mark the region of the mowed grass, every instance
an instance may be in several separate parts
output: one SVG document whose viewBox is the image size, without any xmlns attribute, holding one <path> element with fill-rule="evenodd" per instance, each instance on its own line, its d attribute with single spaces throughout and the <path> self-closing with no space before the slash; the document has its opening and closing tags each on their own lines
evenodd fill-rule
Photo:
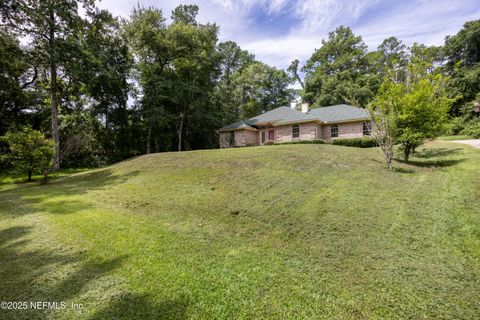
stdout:
<svg viewBox="0 0 480 320">
<path fill-rule="evenodd" d="M 397 169 L 389 173 L 378 150 L 325 145 L 292 145 L 156 154 L 144 156 L 107 167 L 53 180 L 48 186 L 24 185 L 0 191 L 0 301 L 63 301 L 68 304 L 65 310 L 0 310 L 0 319 L 58 318 L 63 319 L 377 319 L 474 319 L 480 316 L 480 150 L 447 142 L 433 142 L 420 149 L 410 164 L 395 163 Z M 71 302 L 83 305 L 80 309 L 71 308 Z"/>
<path fill-rule="evenodd" d="M 438 137 L 438 140 L 446 141 L 461 140 L 465 140 L 474 139 L 473 137 L 466 135 L 453 135 L 449 136 L 444 136 Z"/>
</svg>

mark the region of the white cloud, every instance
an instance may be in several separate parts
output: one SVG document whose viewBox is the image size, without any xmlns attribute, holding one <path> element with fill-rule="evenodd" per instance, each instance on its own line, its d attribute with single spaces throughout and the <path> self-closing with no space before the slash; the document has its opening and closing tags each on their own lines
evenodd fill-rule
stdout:
<svg viewBox="0 0 480 320">
<path fill-rule="evenodd" d="M 456 34 L 466 21 L 477 19 L 480 15 L 480 6 L 476 5 L 473 1 L 466 0 L 448 1 L 439 1 L 419 0 L 414 3 L 388 15 L 378 17 L 374 22 L 353 29 L 355 32 L 363 36 L 365 42 L 369 45 L 371 49 L 375 49 L 387 36 L 395 36 L 403 41 L 408 45 L 418 42 L 428 45 L 439 45 L 443 44 L 445 36 Z"/>
<path fill-rule="evenodd" d="M 305 1 L 299 1 L 295 7 L 295 14 L 301 21 L 300 25 L 296 28 L 296 31 L 303 35 L 309 35 L 317 33 L 325 33 L 331 30 L 333 26 L 344 24 L 350 24 L 356 21 L 362 13 L 363 13 L 371 6 L 380 0 L 361 0 L 349 1 L 327 0 L 320 1 L 316 0 L 307 0 Z"/>
<path fill-rule="evenodd" d="M 321 40 L 339 25 L 349 25 L 357 35 L 361 35 L 370 48 L 374 49 L 387 37 L 396 36 L 410 46 L 415 41 L 431 45 L 441 45 L 446 35 L 455 34 L 466 21 L 476 19 L 480 16 L 480 3 L 476 0 L 405 0 L 401 2 L 382 0 L 225 0 L 104 0 L 97 5 L 101 8 L 106 8 L 116 15 L 127 17 L 138 3 L 144 7 L 152 6 L 162 9 L 167 18 L 173 8 L 182 3 L 194 3 L 200 6 L 199 20 L 204 23 L 215 22 L 220 26 L 220 41 L 233 40 L 238 42 L 241 47 L 250 51 L 260 60 L 272 65 L 283 68 L 287 67 L 290 61 L 294 59 L 305 61 L 321 44 Z M 263 10 L 264 14 L 273 18 L 277 15 L 291 15 L 293 21 L 297 21 L 283 34 L 261 36 L 256 27 L 256 10 Z"/>
<path fill-rule="evenodd" d="M 244 47 L 256 53 L 258 57 L 268 63 L 285 68 L 292 59 L 297 58 L 301 61 L 307 60 L 317 47 L 321 47 L 321 40 L 327 36 L 328 32 L 333 30 L 340 25 L 347 25 L 353 28 L 354 33 L 361 36 L 371 50 L 375 50 L 382 41 L 391 36 L 395 36 L 408 45 L 418 42 L 428 45 L 439 45 L 443 44 L 445 36 L 456 34 L 465 22 L 480 18 L 480 3 L 470 0 L 459 0 L 455 1 L 443 0 L 420 0 L 385 8 L 373 17 L 369 17 L 368 21 L 359 21 L 362 15 L 367 13 L 378 1 L 374 0 L 354 1 L 318 1 L 312 0 L 299 2 L 296 8 L 296 14 L 304 19 L 299 25 L 294 27 L 289 34 L 272 39 L 259 39 L 243 44 Z"/>
</svg>

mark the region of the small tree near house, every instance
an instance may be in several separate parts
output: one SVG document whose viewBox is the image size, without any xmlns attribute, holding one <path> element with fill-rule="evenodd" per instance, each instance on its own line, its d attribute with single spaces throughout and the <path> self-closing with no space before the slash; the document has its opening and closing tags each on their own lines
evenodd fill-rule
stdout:
<svg viewBox="0 0 480 320">
<path fill-rule="evenodd" d="M 445 90 L 445 79 L 443 75 L 430 73 L 427 66 L 419 64 L 410 64 L 409 69 L 409 80 L 405 82 L 396 82 L 390 79 L 385 80 L 374 99 L 368 106 L 373 122 L 373 136 L 384 153 L 389 169 L 392 169 L 393 149 L 395 145 L 400 144 L 403 151 L 405 161 L 409 161 L 409 156 L 414 152 L 415 148 L 422 144 L 426 139 L 433 138 L 440 134 L 447 119 L 447 113 L 453 101 L 447 97 Z"/>
<path fill-rule="evenodd" d="M 54 141 L 45 137 L 44 134 L 39 131 L 28 128 L 24 128 L 20 131 L 16 132 L 9 132 L 0 138 L 7 143 L 9 147 L 9 152 L 4 157 L 7 161 L 11 163 L 15 170 L 27 174 L 28 181 L 32 181 L 32 174 L 44 174 L 43 183 L 46 183 L 49 170 L 52 169 L 54 157 Z"/>
<path fill-rule="evenodd" d="M 439 75 L 426 74 L 424 77 L 405 86 L 403 93 L 400 97 L 401 108 L 399 110 L 397 122 L 397 142 L 401 144 L 404 155 L 404 160 L 408 161 L 410 155 L 414 152 L 415 148 L 422 144 L 425 140 L 438 136 L 442 131 L 447 119 L 447 113 L 451 106 L 453 100 L 448 98 L 445 91 L 445 80 L 443 76 Z"/>
<path fill-rule="evenodd" d="M 400 106 L 398 97 L 402 95 L 403 88 L 401 85 L 388 80 L 383 83 L 373 101 L 368 104 L 367 108 L 371 116 L 373 125 L 372 136 L 377 142 L 383 153 L 389 169 L 391 170 L 393 166 L 392 162 L 394 153 L 393 149 L 396 142 L 396 138 L 398 113 Z"/>
</svg>

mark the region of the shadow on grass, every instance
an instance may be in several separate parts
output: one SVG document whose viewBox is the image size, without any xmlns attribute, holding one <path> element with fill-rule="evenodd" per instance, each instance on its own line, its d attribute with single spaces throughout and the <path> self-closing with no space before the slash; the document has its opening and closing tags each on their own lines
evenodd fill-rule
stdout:
<svg viewBox="0 0 480 320">
<path fill-rule="evenodd" d="M 16 227 L 11 227 L 6 229 L 0 230 L 0 247 L 4 246 L 7 243 L 18 238 L 20 238 L 29 233 L 31 229 L 31 227 L 27 226 L 14 226 Z"/>
<path fill-rule="evenodd" d="M 0 230 L 0 276 L 1 282 L 0 301 L 21 301 L 34 302 L 38 301 L 57 302 L 67 301 L 80 295 L 85 287 L 91 282 L 109 273 L 120 266 L 125 257 L 118 257 L 111 259 L 89 259 L 80 252 L 74 252 L 69 254 L 41 249 L 33 250 L 27 246 L 32 241 L 26 238 L 32 231 L 32 227 L 24 226 L 18 226 Z M 30 308 L 26 310 L 0 310 L 0 319 L 28 319 L 47 318 L 54 310 L 35 310 Z"/>
<path fill-rule="evenodd" d="M 110 169 L 103 169 L 105 170 L 91 172 L 73 176 L 60 178 L 46 185 L 32 185 L 28 187 L 18 189 L 9 189 L 0 191 L 0 209 L 2 209 L 2 200 L 6 210 L 0 210 L 0 215 L 5 215 L 5 212 L 13 212 L 17 216 L 34 213 L 41 211 L 46 211 L 50 213 L 65 214 L 75 213 L 92 208 L 92 204 L 85 201 L 81 201 L 70 198 L 68 199 L 56 199 L 56 197 L 71 196 L 78 196 L 94 190 L 99 190 L 121 184 L 138 175 L 139 171 L 134 171 L 124 174 L 116 174 Z"/>
<path fill-rule="evenodd" d="M 8 171 L 0 174 L 0 189 L 9 185 L 14 185 L 18 187 L 25 187 L 38 185 L 43 179 L 43 175 L 35 175 L 32 177 L 32 181 L 28 181 L 26 174 L 22 175 L 16 172 L 12 171 Z M 78 173 L 89 170 L 90 169 L 84 168 L 71 168 L 69 169 L 63 169 L 57 172 L 50 173 L 48 177 L 48 181 L 51 182 L 65 177 L 73 174 Z"/>
<path fill-rule="evenodd" d="M 113 319 L 117 319 L 121 320 L 126 319 L 133 320 L 176 319 L 186 319 L 186 309 L 189 303 L 185 297 L 176 298 L 176 299 L 156 301 L 148 296 L 131 293 L 125 293 L 115 298 L 106 308 L 105 308 L 97 312 L 91 317 L 89 319 L 94 320 Z"/>
<path fill-rule="evenodd" d="M 464 149 L 461 148 L 426 148 L 416 152 L 414 156 L 418 158 L 427 159 L 438 157 L 450 156 L 460 154 L 458 153 Z"/>
<path fill-rule="evenodd" d="M 34 229 L 28 226 L 17 226 L 0 230 L 0 276 L 1 282 L 0 301 L 36 301 L 59 302 L 75 301 L 88 291 L 87 287 L 90 283 L 110 274 L 114 270 L 119 267 L 127 257 L 123 256 L 110 259 L 88 258 L 83 252 L 64 253 L 42 249 L 34 250 L 27 248 L 31 241 L 27 238 Z M 159 300 L 149 296 L 133 293 L 121 293 L 113 296 L 106 306 L 95 312 L 89 319 L 182 319 L 186 318 L 186 310 L 189 303 L 188 298 L 182 296 L 174 297 L 164 300 Z M 58 311 L 48 309 L 40 310 L 30 309 L 26 310 L 0 310 L 0 319 L 27 319 L 54 318 Z M 86 304 L 84 308 L 90 308 Z"/>
<path fill-rule="evenodd" d="M 444 158 L 457 155 L 464 149 L 460 148 L 425 148 L 415 153 L 414 157 L 407 162 L 400 158 L 395 159 L 397 162 L 413 166 L 420 167 L 428 168 L 433 167 L 447 167 L 456 165 L 466 160 L 465 158 L 448 159 Z M 408 169 L 402 169 L 405 170 L 410 170 Z"/>
<path fill-rule="evenodd" d="M 99 171 L 95 170 L 95 171 L 67 177 L 63 177 L 47 185 L 38 187 L 38 189 L 43 188 L 50 193 L 51 192 L 68 195 L 78 195 L 93 190 L 99 190 L 107 187 L 111 187 L 123 183 L 139 174 L 139 171 L 134 171 L 124 174 L 114 174 L 113 169 L 104 169 Z"/>
<path fill-rule="evenodd" d="M 428 168 L 435 167 L 448 167 L 456 165 L 461 163 L 466 160 L 464 159 L 449 159 L 427 160 L 410 160 L 406 162 L 402 159 L 395 159 L 397 162 L 413 166 L 420 167 Z"/>
</svg>

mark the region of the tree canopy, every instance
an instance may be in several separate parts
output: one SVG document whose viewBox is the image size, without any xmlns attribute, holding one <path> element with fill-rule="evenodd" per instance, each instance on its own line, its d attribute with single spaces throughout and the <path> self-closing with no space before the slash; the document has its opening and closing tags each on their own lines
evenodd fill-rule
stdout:
<svg viewBox="0 0 480 320">
<path fill-rule="evenodd" d="M 360 36 L 355 36 L 350 28 L 341 26 L 334 31 L 328 34 L 328 40 L 322 40 L 322 46 L 314 52 L 310 59 L 307 61 L 303 69 L 306 74 L 305 87 L 303 96 L 305 100 L 310 102 L 315 107 L 333 105 L 348 102 L 356 105 L 363 106 L 371 99 L 378 83 L 377 75 L 368 73 L 366 54 L 367 54 L 367 47 Z"/>
</svg>

